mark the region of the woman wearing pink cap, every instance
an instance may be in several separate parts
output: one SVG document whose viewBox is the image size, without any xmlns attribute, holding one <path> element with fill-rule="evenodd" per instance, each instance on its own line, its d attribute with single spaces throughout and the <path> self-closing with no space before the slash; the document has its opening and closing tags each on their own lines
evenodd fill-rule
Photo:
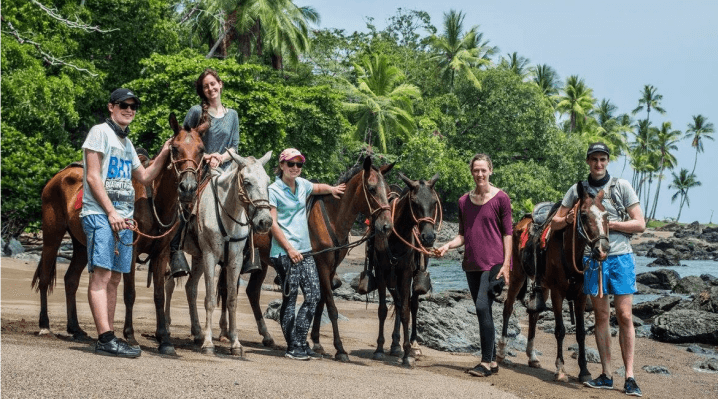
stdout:
<svg viewBox="0 0 718 399">
<path fill-rule="evenodd" d="M 285 356 L 296 360 L 308 360 L 312 357 L 322 357 L 310 349 L 306 340 L 308 331 L 321 295 L 315 262 L 312 256 L 304 256 L 313 250 L 310 240 L 306 207 L 307 198 L 312 195 L 331 194 L 338 199 L 345 191 L 345 183 L 335 186 L 313 183 L 300 176 L 306 158 L 296 148 L 288 148 L 280 153 L 276 180 L 268 187 L 273 224 L 271 228 L 272 238 L 270 256 L 275 269 L 282 281 L 284 297 L 280 312 L 280 323 L 288 346 Z M 295 317 L 295 308 L 299 287 L 303 291 L 304 301 Z"/>
</svg>

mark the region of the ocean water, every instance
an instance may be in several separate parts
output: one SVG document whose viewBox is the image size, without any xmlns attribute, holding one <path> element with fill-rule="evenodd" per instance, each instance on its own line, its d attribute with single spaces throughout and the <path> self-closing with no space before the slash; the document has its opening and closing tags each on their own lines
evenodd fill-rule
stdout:
<svg viewBox="0 0 718 399">
<path fill-rule="evenodd" d="M 468 289 L 465 274 L 462 269 L 460 261 L 437 259 L 431 259 L 429 263 L 429 270 L 432 282 L 433 290 L 437 293 L 448 290 L 459 290 Z M 718 261 L 692 260 L 683 260 L 681 266 L 663 267 L 659 267 L 674 270 L 682 277 L 694 275 L 699 276 L 703 274 L 710 274 L 718 277 Z M 636 274 L 657 270 L 658 268 L 646 266 L 655 259 L 641 256 L 636 256 Z M 636 295 L 633 302 L 637 303 L 655 299 L 658 295 Z"/>
</svg>

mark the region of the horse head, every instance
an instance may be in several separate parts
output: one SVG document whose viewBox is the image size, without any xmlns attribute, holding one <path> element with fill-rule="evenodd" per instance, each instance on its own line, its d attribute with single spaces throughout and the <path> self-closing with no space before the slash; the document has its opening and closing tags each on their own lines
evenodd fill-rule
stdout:
<svg viewBox="0 0 718 399">
<path fill-rule="evenodd" d="M 442 212 L 438 196 L 433 187 L 439 178 L 439 173 L 434 176 L 428 182 L 422 179 L 417 181 L 410 179 L 401 173 L 399 173 L 400 179 L 405 182 L 409 189 L 408 196 L 409 202 L 408 204 L 411 216 L 419 231 L 418 235 L 422 246 L 427 247 L 433 247 L 436 237 L 435 229 L 438 229 L 437 221 L 440 225 Z"/>
<path fill-rule="evenodd" d="M 594 196 L 584 190 L 583 185 L 579 182 L 577 186 L 579 201 L 575 215 L 576 224 L 575 228 L 586 241 L 591 251 L 591 257 L 602 262 L 608 256 L 609 246 L 608 213 L 602 203 L 605 193 L 601 189 L 598 194 Z"/>
<path fill-rule="evenodd" d="M 204 154 L 205 148 L 202 139 L 203 134 L 209 129 L 209 123 L 204 123 L 195 128 L 190 128 L 187 126 L 180 127 L 178 122 L 174 113 L 170 113 L 169 122 L 174 132 L 174 135 L 171 142 L 170 161 L 169 169 L 174 168 L 178 183 L 179 200 L 183 203 L 191 203 L 195 198 L 199 184 L 200 165 Z"/>
<path fill-rule="evenodd" d="M 346 193 L 359 196 L 360 211 L 366 215 L 370 215 L 372 220 L 373 228 L 378 237 L 385 239 L 389 235 L 392 230 L 393 223 L 391 217 L 391 213 L 387 196 L 389 188 L 383 176 L 393 168 L 393 163 L 385 165 L 378 169 L 373 167 L 371 157 L 366 157 L 363 162 L 362 167 L 362 173 L 356 175 L 347 183 Z"/>
<path fill-rule="evenodd" d="M 253 157 L 242 157 L 236 154 L 232 151 L 228 151 L 234 160 L 239 166 L 238 175 L 239 185 L 238 183 L 239 196 L 242 202 L 246 204 L 247 210 L 248 218 L 255 231 L 260 234 L 267 234 L 271 227 L 273 221 L 271 216 L 268 195 L 268 187 L 270 183 L 270 179 L 263 166 L 271 159 L 272 151 L 267 152 L 264 156 L 257 160 Z"/>
</svg>

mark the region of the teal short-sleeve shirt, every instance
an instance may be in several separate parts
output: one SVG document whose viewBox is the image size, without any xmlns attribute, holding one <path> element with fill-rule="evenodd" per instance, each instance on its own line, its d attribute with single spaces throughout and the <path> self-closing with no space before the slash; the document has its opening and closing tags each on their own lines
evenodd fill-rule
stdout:
<svg viewBox="0 0 718 399">
<path fill-rule="evenodd" d="M 275 207 L 277 211 L 277 221 L 281 229 L 288 241 L 295 249 L 301 253 L 311 252 L 311 245 L 308 226 L 308 220 L 306 210 L 306 203 L 313 190 L 313 183 L 301 177 L 296 177 L 296 192 L 294 193 L 289 188 L 278 176 L 273 183 L 268 186 L 270 206 Z M 281 255 L 287 255 L 286 250 L 272 237 L 270 257 L 277 257 Z"/>
</svg>

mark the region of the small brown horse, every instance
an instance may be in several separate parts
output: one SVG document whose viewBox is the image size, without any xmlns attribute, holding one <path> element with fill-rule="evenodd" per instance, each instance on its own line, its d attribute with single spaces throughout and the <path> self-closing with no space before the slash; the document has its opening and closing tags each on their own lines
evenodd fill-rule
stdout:
<svg viewBox="0 0 718 399">
<path fill-rule="evenodd" d="M 439 197 L 433 188 L 439 177 L 438 173 L 429 181 L 422 180 L 414 181 L 399 173 L 399 177 L 409 186 L 396 198 L 392 200 L 392 219 L 395 233 L 388 237 L 388 246 L 382 249 L 377 245 L 373 251 L 379 298 L 378 316 L 379 320 L 379 332 L 377 340 L 377 347 L 372 358 L 379 360 L 384 359 L 384 325 L 388 310 L 386 303 L 386 289 L 388 288 L 393 299 L 395 308 L 395 326 L 392 336 L 391 355 L 397 355 L 401 353 L 399 342 L 400 335 L 399 328 L 403 327 L 404 340 L 402 364 L 406 367 L 414 367 L 415 363 L 412 347 L 417 341 L 416 323 L 419 294 L 412 289 L 412 282 L 414 275 L 423 262 L 417 255 L 425 251 L 424 247 L 432 247 L 436 238 L 435 230 L 441 222 L 441 213 Z M 410 318 L 413 325 L 409 334 L 409 325 Z"/>
<path fill-rule="evenodd" d="M 383 176 L 391 170 L 393 164 L 385 165 L 378 169 L 372 165 L 371 157 L 366 157 L 361 165 L 351 168 L 339 179 L 339 183 L 346 183 L 346 189 L 340 200 L 328 195 L 317 197 L 309 213 L 309 228 L 313 252 L 328 250 L 314 256 L 319 276 L 322 297 L 317 308 L 311 334 L 314 345 L 313 350 L 318 353 L 326 353 L 319 342 L 319 331 L 322 314 L 325 302 L 333 328 L 334 344 L 337 351 L 335 355 L 336 360 L 349 361 L 348 355 L 343 347 L 338 328 L 338 312 L 332 295 L 332 280 L 336 273 L 337 268 L 346 255 L 348 249 L 334 250 L 330 249 L 347 244 L 350 230 L 359 213 L 372 217 L 372 227 L 378 240 L 385 240 L 393 228 L 387 197 L 388 187 Z M 262 235 L 254 234 L 255 247 L 259 247 L 263 269 L 252 274 L 246 290 L 257 324 L 259 333 L 264 337 L 262 343 L 266 346 L 274 346 L 274 340 L 267 329 L 259 303 L 262 282 L 266 276 L 272 235 Z"/>
<path fill-rule="evenodd" d="M 576 326 L 576 337 L 578 344 L 579 381 L 584 382 L 592 379 L 587 367 L 585 351 L 585 335 L 584 314 L 587 297 L 583 292 L 584 279 L 582 259 L 586 245 L 590 246 L 592 255 L 600 261 L 605 260 L 609 249 L 608 236 L 608 218 L 602 202 L 604 195 L 603 189 L 594 197 L 583 189 L 583 185 L 579 182 L 577 186 L 579 200 L 574 207 L 576 218 L 575 222 L 567 225 L 563 230 L 549 232 L 550 236 L 546 239 L 545 252 L 537 256 L 537 262 L 544 262 L 543 293 L 545 299 L 550 292 L 555 321 L 555 335 L 557 342 L 556 371 L 555 377 L 557 381 L 569 381 L 564 369 L 563 348 L 563 341 L 566 332 L 563 322 L 562 308 L 564 299 L 575 302 L 571 309 L 575 312 Z M 532 228 L 533 220 L 531 215 L 527 215 L 514 227 L 513 238 L 513 267 L 511 271 L 507 298 L 504 306 L 502 336 L 498 344 L 497 359 L 502 362 L 506 354 L 508 321 L 513 311 L 513 306 L 520 291 L 524 292 L 528 277 L 534 277 L 534 267 L 528 264 L 533 256 L 525 256 L 522 239 Z M 529 313 L 529 329 L 526 353 L 529 358 L 529 367 L 540 368 L 540 363 L 534 351 L 534 341 L 539 312 Z M 552 212 L 547 221 L 537 232 L 537 236 L 529 238 L 539 246 L 555 212 Z"/>
<path fill-rule="evenodd" d="M 64 278 L 65 283 L 67 314 L 67 332 L 78 340 L 89 340 L 87 333 L 80 327 L 77 316 L 76 295 L 81 275 L 87 263 L 86 239 L 79 216 L 81 209 L 81 195 L 83 171 L 81 166 L 64 168 L 48 182 L 42 192 L 42 211 L 43 251 L 31 285 L 41 294 L 41 308 L 39 320 L 40 334 L 51 333 L 47 305 L 47 295 L 54 285 L 56 276 L 56 256 L 65 232 L 70 234 L 73 245 L 72 259 Z M 169 118 L 170 125 L 175 133 L 172 141 L 171 154 L 152 188 L 142 186 L 133 181 L 135 192 L 135 206 L 134 217 L 138 230 L 146 234 L 157 236 L 175 227 L 180 204 L 187 207 L 194 201 L 198 184 L 199 165 L 205 149 L 200 136 L 208 129 L 207 123 L 195 129 L 180 128 L 175 115 L 171 114 Z M 162 354 L 174 354 L 164 318 L 164 288 L 165 270 L 161 267 L 167 263 L 158 260 L 168 258 L 168 246 L 172 236 L 171 232 L 157 241 L 140 235 L 133 250 L 133 262 L 130 273 L 124 274 L 124 301 L 126 310 L 123 334 L 130 344 L 137 345 L 132 324 L 132 314 L 135 297 L 135 262 L 141 253 L 149 254 L 150 264 L 148 281 L 153 278 L 155 286 L 154 292 L 157 320 L 156 337 L 160 345 L 159 349 Z"/>
</svg>

